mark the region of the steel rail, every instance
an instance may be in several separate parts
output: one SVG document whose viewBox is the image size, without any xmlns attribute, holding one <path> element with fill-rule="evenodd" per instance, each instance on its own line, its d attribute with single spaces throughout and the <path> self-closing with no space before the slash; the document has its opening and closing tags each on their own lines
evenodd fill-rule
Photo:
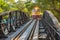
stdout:
<svg viewBox="0 0 60 40">
<path fill-rule="evenodd" d="M 34 32 L 33 39 L 31 40 L 38 40 L 38 36 L 39 30 L 39 21 L 37 21 L 36 27 Z"/>
</svg>

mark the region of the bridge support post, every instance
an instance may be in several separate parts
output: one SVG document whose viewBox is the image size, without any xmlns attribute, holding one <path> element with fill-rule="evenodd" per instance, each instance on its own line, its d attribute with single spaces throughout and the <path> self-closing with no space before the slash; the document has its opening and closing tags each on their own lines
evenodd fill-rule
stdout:
<svg viewBox="0 0 60 40">
<path fill-rule="evenodd" d="M 14 31 L 11 24 L 13 23 L 11 23 L 12 19 L 12 15 L 10 11 L 9 15 L 10 21 L 10 32 L 13 31 Z"/>
</svg>

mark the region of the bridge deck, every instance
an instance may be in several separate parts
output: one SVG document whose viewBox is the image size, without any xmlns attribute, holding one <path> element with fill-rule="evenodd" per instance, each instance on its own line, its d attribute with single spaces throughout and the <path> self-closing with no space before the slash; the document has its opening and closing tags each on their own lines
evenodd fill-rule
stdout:
<svg viewBox="0 0 60 40">
<path fill-rule="evenodd" d="M 3 18 L 2 18 L 2 16 L 9 15 L 9 18 L 7 19 L 8 20 L 7 22 L 7 25 L 4 26 L 4 28 L 5 28 L 4 30 L 1 30 L 1 29 L 3 29 L 3 25 L 2 25 L 4 23 L 0 22 L 0 25 L 1 27 L 0 27 L 0 30 L 1 32 L 0 32 L 0 36 L 2 37 L 1 35 L 4 35 L 3 38 L 0 38 L 0 40 L 60 40 L 60 30 L 57 19 L 52 14 L 50 15 L 50 12 L 47 12 L 45 11 L 44 15 L 43 16 L 40 20 L 37 18 L 37 19 L 30 19 L 23 13 L 22 14 L 20 13 L 20 10 L 19 13 L 18 13 L 18 11 L 13 11 L 17 13 L 14 13 L 15 16 L 12 15 L 11 11 L 10 13 L 5 14 L 4 15 L 2 14 L 0 15 L 1 18 L 0 18 L 1 20 L 0 21 L 2 21 Z M 5 32 L 5 29 L 8 29 L 9 33 L 5 34 L 6 32 Z M 20 14 L 19 16 L 16 15 Z M 20 15 L 22 15 L 21 17 Z M 4 37 L 6 37 L 5 39 Z M 9 28 L 9 27 L 11 27 Z M 9 30 L 9 29 L 11 29 Z M 54 19 L 53 19 L 54 18 Z M 8 19 L 9 19 L 9 20 Z M 56 19 L 56 20 L 55 20 Z M 7 37 L 6 36 L 7 36 Z"/>
</svg>

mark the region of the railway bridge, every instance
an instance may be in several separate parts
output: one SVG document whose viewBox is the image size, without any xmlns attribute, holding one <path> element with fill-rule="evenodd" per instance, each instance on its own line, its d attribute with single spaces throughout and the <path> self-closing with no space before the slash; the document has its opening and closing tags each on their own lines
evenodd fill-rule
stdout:
<svg viewBox="0 0 60 40">
<path fill-rule="evenodd" d="M 37 20 L 36 19 L 32 19 L 32 18 L 30 19 L 25 13 L 17 10 L 16 11 L 3 12 L 2 14 L 0 14 L 0 40 L 60 40 L 60 26 L 58 21 L 56 18 L 50 11 L 48 11 L 48 10 L 44 11 L 43 16 L 41 17 L 41 19 Z M 6 17 L 4 18 L 4 17 Z M 6 18 L 6 19 L 5 19 Z M 5 21 L 5 22 L 4 22 Z"/>
</svg>

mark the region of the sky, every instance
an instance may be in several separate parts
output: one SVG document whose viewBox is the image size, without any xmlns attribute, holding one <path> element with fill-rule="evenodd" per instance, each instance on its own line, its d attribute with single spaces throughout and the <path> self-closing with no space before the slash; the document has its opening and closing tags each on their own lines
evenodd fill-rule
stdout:
<svg viewBox="0 0 60 40">
<path fill-rule="evenodd" d="M 25 1 L 26 2 L 28 0 L 22 0 L 20 1 Z M 32 0 L 33 3 L 35 3 L 35 0 Z M 15 0 L 16 3 L 18 0 Z"/>
<path fill-rule="evenodd" d="M 20 0 L 23 1 L 28 1 L 26 0 Z M 16 3 L 18 0 L 15 0 Z"/>
<path fill-rule="evenodd" d="M 18 0 L 15 0 L 16 3 Z"/>
</svg>

